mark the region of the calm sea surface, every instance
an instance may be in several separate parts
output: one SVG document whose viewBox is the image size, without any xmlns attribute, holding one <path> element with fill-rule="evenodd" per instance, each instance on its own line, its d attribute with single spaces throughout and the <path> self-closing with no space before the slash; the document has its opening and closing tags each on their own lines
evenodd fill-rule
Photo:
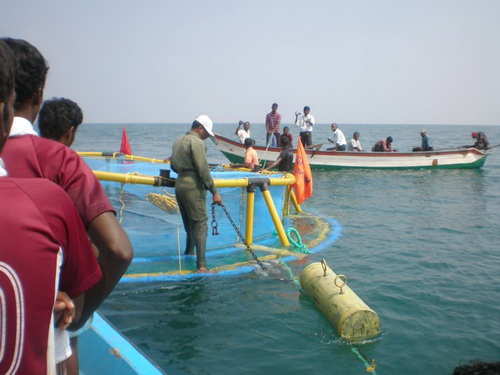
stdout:
<svg viewBox="0 0 500 375">
<path fill-rule="evenodd" d="M 314 173 L 314 196 L 302 206 L 308 211 L 334 217 L 343 228 L 341 236 L 331 248 L 308 257 L 306 264 L 325 258 L 334 271 L 349 276 L 349 286 L 379 315 L 384 333 L 378 341 L 359 346 L 367 361 L 376 360 L 376 374 L 451 374 L 455 366 L 473 359 L 500 361 L 500 147 L 494 150 L 481 170 L 381 171 L 346 170 Z M 286 280 L 286 270 L 280 270 L 271 276 L 249 274 L 233 277 L 212 277 L 174 283 L 134 284 L 120 285 L 100 309 L 115 325 L 169 374 L 366 374 L 364 364 L 348 344 L 339 339 L 334 329 L 311 301 L 301 295 L 294 284 Z M 189 128 L 189 124 L 126 124 L 133 154 L 158 158 L 169 157 L 174 140 Z M 390 135 L 394 138 L 394 147 L 403 151 L 419 145 L 421 125 L 339 125 L 348 138 L 356 131 L 361 131 L 361 143 L 367 150 L 378 140 Z M 79 131 L 74 148 L 80 151 L 117 151 L 120 146 L 122 124 L 84 124 Z M 428 126 L 427 131 L 437 149 L 473 143 L 469 133 L 479 130 L 486 132 L 492 145 L 500 143 L 500 126 Z M 331 132 L 327 124 L 315 126 L 314 142 L 325 141 Z M 209 162 L 226 162 L 225 157 L 207 140 Z M 235 125 L 215 125 L 215 131 L 233 139 Z M 251 130 L 259 145 L 264 141 L 263 124 L 253 124 Z M 290 268 L 297 277 L 305 265 L 291 263 Z M 299 132 L 291 126 L 295 144 Z"/>
</svg>

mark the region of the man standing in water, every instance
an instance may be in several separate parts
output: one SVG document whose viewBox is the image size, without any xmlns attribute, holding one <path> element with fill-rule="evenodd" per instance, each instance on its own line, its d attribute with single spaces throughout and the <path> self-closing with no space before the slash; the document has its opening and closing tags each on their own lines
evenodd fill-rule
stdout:
<svg viewBox="0 0 500 375">
<path fill-rule="evenodd" d="M 208 272 L 205 258 L 207 230 L 206 193 L 206 189 L 212 193 L 214 203 L 221 205 L 222 201 L 213 181 L 206 158 L 206 146 L 204 142 L 209 136 L 214 136 L 212 130 L 213 124 L 210 118 L 204 114 L 196 118 L 192 124 L 191 130 L 183 136 L 176 140 L 173 149 L 171 160 L 171 167 L 178 175 L 175 188 L 175 192 L 187 237 L 185 254 L 193 255 L 196 246 L 197 263 L 197 272 Z"/>
</svg>

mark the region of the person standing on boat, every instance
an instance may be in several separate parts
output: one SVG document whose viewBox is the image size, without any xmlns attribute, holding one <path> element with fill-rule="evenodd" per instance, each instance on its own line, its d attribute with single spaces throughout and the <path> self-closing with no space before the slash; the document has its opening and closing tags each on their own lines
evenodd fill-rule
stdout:
<svg viewBox="0 0 500 375">
<path fill-rule="evenodd" d="M 305 148 L 313 145 L 312 134 L 313 128 L 315 121 L 314 117 L 310 113 L 310 107 L 306 105 L 303 109 L 303 115 L 298 112 L 295 113 L 295 125 L 299 127 L 300 131 L 300 138 Z"/>
<path fill-rule="evenodd" d="M 288 137 L 282 135 L 281 140 L 281 144 L 282 150 L 279 155 L 277 159 L 271 164 L 264 169 L 265 172 L 277 166 L 280 172 L 287 172 L 291 173 L 292 171 L 293 158 L 293 154 L 290 149 L 290 142 Z"/>
<path fill-rule="evenodd" d="M 394 152 L 397 150 L 392 149 L 392 146 L 393 138 L 390 136 L 385 139 L 383 139 L 375 143 L 371 150 L 374 152 Z"/>
<path fill-rule="evenodd" d="M 278 103 L 272 103 L 272 111 L 266 115 L 266 119 L 265 121 L 267 134 L 266 137 L 266 147 L 272 146 L 273 147 L 280 147 L 280 126 L 282 117 L 277 111 L 278 107 Z"/>
<path fill-rule="evenodd" d="M 192 123 L 191 130 L 181 137 L 177 139 L 173 146 L 171 161 L 172 170 L 178 174 L 175 187 L 175 192 L 187 237 L 185 254 L 194 256 L 194 250 L 196 246 L 197 262 L 196 260 L 197 272 L 208 272 L 205 256 L 206 250 L 207 226 L 206 195 L 208 189 L 212 194 L 214 203 L 221 205 L 222 199 L 218 192 L 212 179 L 206 157 L 206 146 L 204 141 L 210 136 L 214 136 L 212 129 L 214 124 L 207 115 L 200 115 Z"/>
<path fill-rule="evenodd" d="M 347 149 L 347 144 L 346 139 L 343 133 L 338 127 L 337 123 L 332 123 L 331 125 L 331 129 L 333 132 L 333 138 L 331 137 L 327 138 L 329 142 L 334 144 L 334 148 L 330 148 L 327 150 L 334 151 L 346 151 Z"/>
<path fill-rule="evenodd" d="M 413 152 L 422 151 L 433 151 L 433 148 L 432 143 L 430 138 L 427 134 L 426 129 L 422 129 L 420 133 L 422 140 L 421 147 L 416 147 L 412 149 Z"/>
<path fill-rule="evenodd" d="M 348 142 L 347 147 L 348 151 L 357 152 L 362 152 L 363 150 L 359 140 L 360 136 L 360 133 L 358 132 L 354 132 L 353 135 L 352 139 Z"/>
<path fill-rule="evenodd" d="M 244 144 L 245 139 L 249 138 L 251 137 L 250 130 L 250 122 L 246 121 L 247 122 L 240 121 L 238 126 L 235 132 L 235 135 L 237 135 L 240 143 Z"/>
<path fill-rule="evenodd" d="M 253 146 L 255 142 L 250 138 L 246 138 L 244 142 L 245 148 L 246 148 L 244 162 L 239 164 L 235 163 L 230 163 L 230 166 L 234 168 L 248 168 L 252 170 L 256 167 L 260 167 L 260 166 L 257 153 L 253 147 Z"/>
<path fill-rule="evenodd" d="M 83 294 L 97 283 L 102 276 L 80 217 L 68 196 L 60 187 L 47 180 L 38 178 L 15 178 L 8 176 L 0 158 L 0 199 L 2 209 L 0 213 L 1 242 L 0 251 L 0 277 L 2 332 L 0 374 L 56 374 L 55 340 L 54 331 L 65 329 L 75 316 L 75 305 L 81 307 Z M 0 155 L 5 145 L 14 117 L 16 59 L 12 51 L 4 40 L 0 41 Z M 63 347 L 70 349 L 66 342 Z"/>
</svg>

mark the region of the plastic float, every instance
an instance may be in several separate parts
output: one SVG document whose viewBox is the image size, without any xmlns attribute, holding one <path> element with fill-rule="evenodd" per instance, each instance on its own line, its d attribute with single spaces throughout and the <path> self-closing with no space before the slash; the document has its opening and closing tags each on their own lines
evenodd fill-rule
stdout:
<svg viewBox="0 0 500 375">
<path fill-rule="evenodd" d="M 300 284 L 303 291 L 314 301 L 317 306 L 325 315 L 341 337 L 352 342 L 357 342 L 375 337 L 380 334 L 380 321 L 377 314 L 357 296 L 355 292 L 347 285 L 347 277 L 344 275 L 338 275 L 323 261 L 312 263 L 303 269 L 300 275 Z"/>
</svg>

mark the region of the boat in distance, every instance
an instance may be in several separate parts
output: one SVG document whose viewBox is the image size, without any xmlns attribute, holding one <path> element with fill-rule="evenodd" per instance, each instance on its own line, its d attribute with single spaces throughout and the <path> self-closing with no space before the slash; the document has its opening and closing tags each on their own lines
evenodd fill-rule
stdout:
<svg viewBox="0 0 500 375">
<path fill-rule="evenodd" d="M 337 152 L 319 150 L 318 147 L 306 150 L 309 163 L 312 169 L 322 169 L 326 170 L 345 169 L 450 169 L 475 169 L 483 166 L 489 153 L 473 148 L 469 148 L 414 152 L 351 152 L 347 151 Z M 228 160 L 234 163 L 240 163 L 244 161 L 245 149 L 243 144 L 215 134 L 216 147 L 225 155 Z M 277 159 L 282 149 L 273 147 L 253 146 L 261 163 L 269 164 Z M 297 151 L 293 149 L 294 156 Z"/>
</svg>

